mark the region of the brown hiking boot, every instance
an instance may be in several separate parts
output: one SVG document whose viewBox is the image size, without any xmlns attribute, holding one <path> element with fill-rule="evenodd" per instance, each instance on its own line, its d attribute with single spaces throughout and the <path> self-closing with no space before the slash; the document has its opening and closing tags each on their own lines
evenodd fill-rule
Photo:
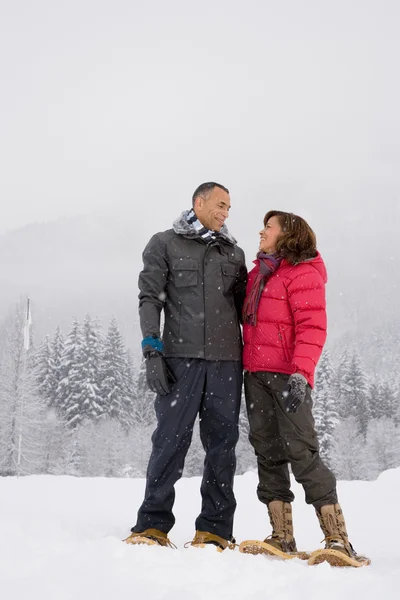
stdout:
<svg viewBox="0 0 400 600">
<path fill-rule="evenodd" d="M 281 501 L 275 500 L 268 503 L 268 512 L 272 528 L 272 534 L 263 541 L 253 540 L 246 540 L 241 543 L 239 548 L 240 552 L 252 554 L 265 554 L 275 556 L 284 559 L 298 558 L 304 560 L 309 558 L 309 553 L 297 551 L 296 543 L 293 533 L 293 525 L 291 504 Z"/>
<path fill-rule="evenodd" d="M 128 544 L 134 545 L 139 544 L 154 545 L 165 546 L 163 547 L 177 548 L 169 539 L 166 533 L 159 530 L 150 528 L 145 530 L 142 532 L 133 532 L 123 541 Z"/>
<path fill-rule="evenodd" d="M 292 513 L 292 508 L 290 503 L 286 503 L 282 501 L 275 500 L 268 503 L 268 512 L 272 529 L 272 535 L 267 537 L 263 542 L 284 553 L 290 553 L 297 552 L 296 542 L 294 537 Z"/>
<path fill-rule="evenodd" d="M 326 561 L 333 566 L 353 566 L 357 567 L 370 564 L 370 559 L 364 556 L 358 555 L 353 548 L 349 541 L 343 513 L 339 504 L 329 504 L 321 507 L 320 511 L 316 511 L 320 526 L 324 534 L 325 548 L 312 553 L 309 560 L 309 564 L 317 564 Z"/>
<path fill-rule="evenodd" d="M 216 549 L 221 552 L 227 548 L 234 550 L 236 543 L 233 537 L 231 540 L 227 540 L 217 535 L 208 532 L 200 531 L 196 531 L 195 535 L 192 541 L 185 544 L 185 547 L 190 546 L 203 548 L 207 545 L 214 545 L 218 548 Z"/>
</svg>

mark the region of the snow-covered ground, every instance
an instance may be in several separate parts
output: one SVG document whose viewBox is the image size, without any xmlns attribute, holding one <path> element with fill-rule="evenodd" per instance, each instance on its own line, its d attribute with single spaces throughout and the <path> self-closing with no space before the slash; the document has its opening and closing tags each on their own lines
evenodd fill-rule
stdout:
<svg viewBox="0 0 400 600">
<path fill-rule="evenodd" d="M 184 543 L 192 538 L 194 520 L 200 507 L 199 478 L 183 479 L 178 483 L 175 510 L 177 522 L 171 533 L 171 540 L 178 546 L 178 550 L 155 547 L 129 546 L 121 542 L 135 521 L 136 511 L 142 499 L 144 481 L 128 479 L 78 479 L 70 477 L 35 476 L 23 478 L 0 478 L 0 597 L 5 600 L 98 600 L 120 598 L 135 600 L 214 600 L 258 600 L 262 598 L 299 600 L 364 599 L 392 600 L 399 598 L 400 564 L 400 520 L 398 516 L 400 485 L 400 469 L 384 472 L 375 482 L 339 482 L 339 492 L 351 540 L 356 549 L 369 555 L 372 560 L 372 566 L 359 569 L 334 569 L 325 563 L 311 568 L 299 560 L 285 562 L 260 556 L 242 555 L 238 550 L 219 553 L 212 546 L 203 550 L 183 547 Z M 235 525 L 237 541 L 264 537 L 271 532 L 266 511 L 255 496 L 256 474 L 248 473 L 235 479 L 238 504 Z M 312 549 L 319 547 L 322 536 L 312 507 L 305 505 L 301 488 L 295 484 L 294 516 L 296 537 L 299 548 Z"/>
</svg>

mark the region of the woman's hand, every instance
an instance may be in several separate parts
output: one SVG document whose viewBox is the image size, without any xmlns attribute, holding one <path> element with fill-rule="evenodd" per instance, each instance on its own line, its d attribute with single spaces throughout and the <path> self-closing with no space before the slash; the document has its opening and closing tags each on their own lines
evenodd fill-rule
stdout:
<svg viewBox="0 0 400 600">
<path fill-rule="evenodd" d="M 301 404 L 303 403 L 306 396 L 307 387 L 308 383 L 306 378 L 299 373 L 293 373 L 289 378 L 286 386 L 282 394 L 284 399 L 283 404 L 284 408 L 286 412 L 296 413 Z"/>
</svg>

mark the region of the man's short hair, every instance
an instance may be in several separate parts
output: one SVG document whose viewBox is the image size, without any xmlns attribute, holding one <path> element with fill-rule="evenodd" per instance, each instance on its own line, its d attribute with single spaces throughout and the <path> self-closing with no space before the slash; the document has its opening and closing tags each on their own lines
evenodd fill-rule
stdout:
<svg viewBox="0 0 400 600">
<path fill-rule="evenodd" d="M 223 190 L 229 194 L 229 190 L 224 186 L 218 183 L 214 182 L 207 182 L 202 184 L 197 188 L 193 194 L 192 199 L 192 205 L 194 206 L 195 201 L 198 196 L 200 196 L 207 200 L 214 187 L 217 187 Z"/>
</svg>

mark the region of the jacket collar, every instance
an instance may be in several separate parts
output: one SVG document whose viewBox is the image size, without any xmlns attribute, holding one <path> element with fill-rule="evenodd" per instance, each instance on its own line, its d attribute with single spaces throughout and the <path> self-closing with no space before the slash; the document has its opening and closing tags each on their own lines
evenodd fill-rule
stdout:
<svg viewBox="0 0 400 600">
<path fill-rule="evenodd" d="M 182 212 L 180 216 L 173 222 L 173 231 L 179 235 L 184 235 L 188 237 L 199 237 L 196 231 L 192 225 L 187 221 L 186 217 L 190 210 L 187 210 Z M 236 239 L 230 234 L 225 224 L 224 224 L 221 229 L 218 233 L 218 236 L 222 238 L 227 242 L 233 245 L 237 243 Z"/>
</svg>

